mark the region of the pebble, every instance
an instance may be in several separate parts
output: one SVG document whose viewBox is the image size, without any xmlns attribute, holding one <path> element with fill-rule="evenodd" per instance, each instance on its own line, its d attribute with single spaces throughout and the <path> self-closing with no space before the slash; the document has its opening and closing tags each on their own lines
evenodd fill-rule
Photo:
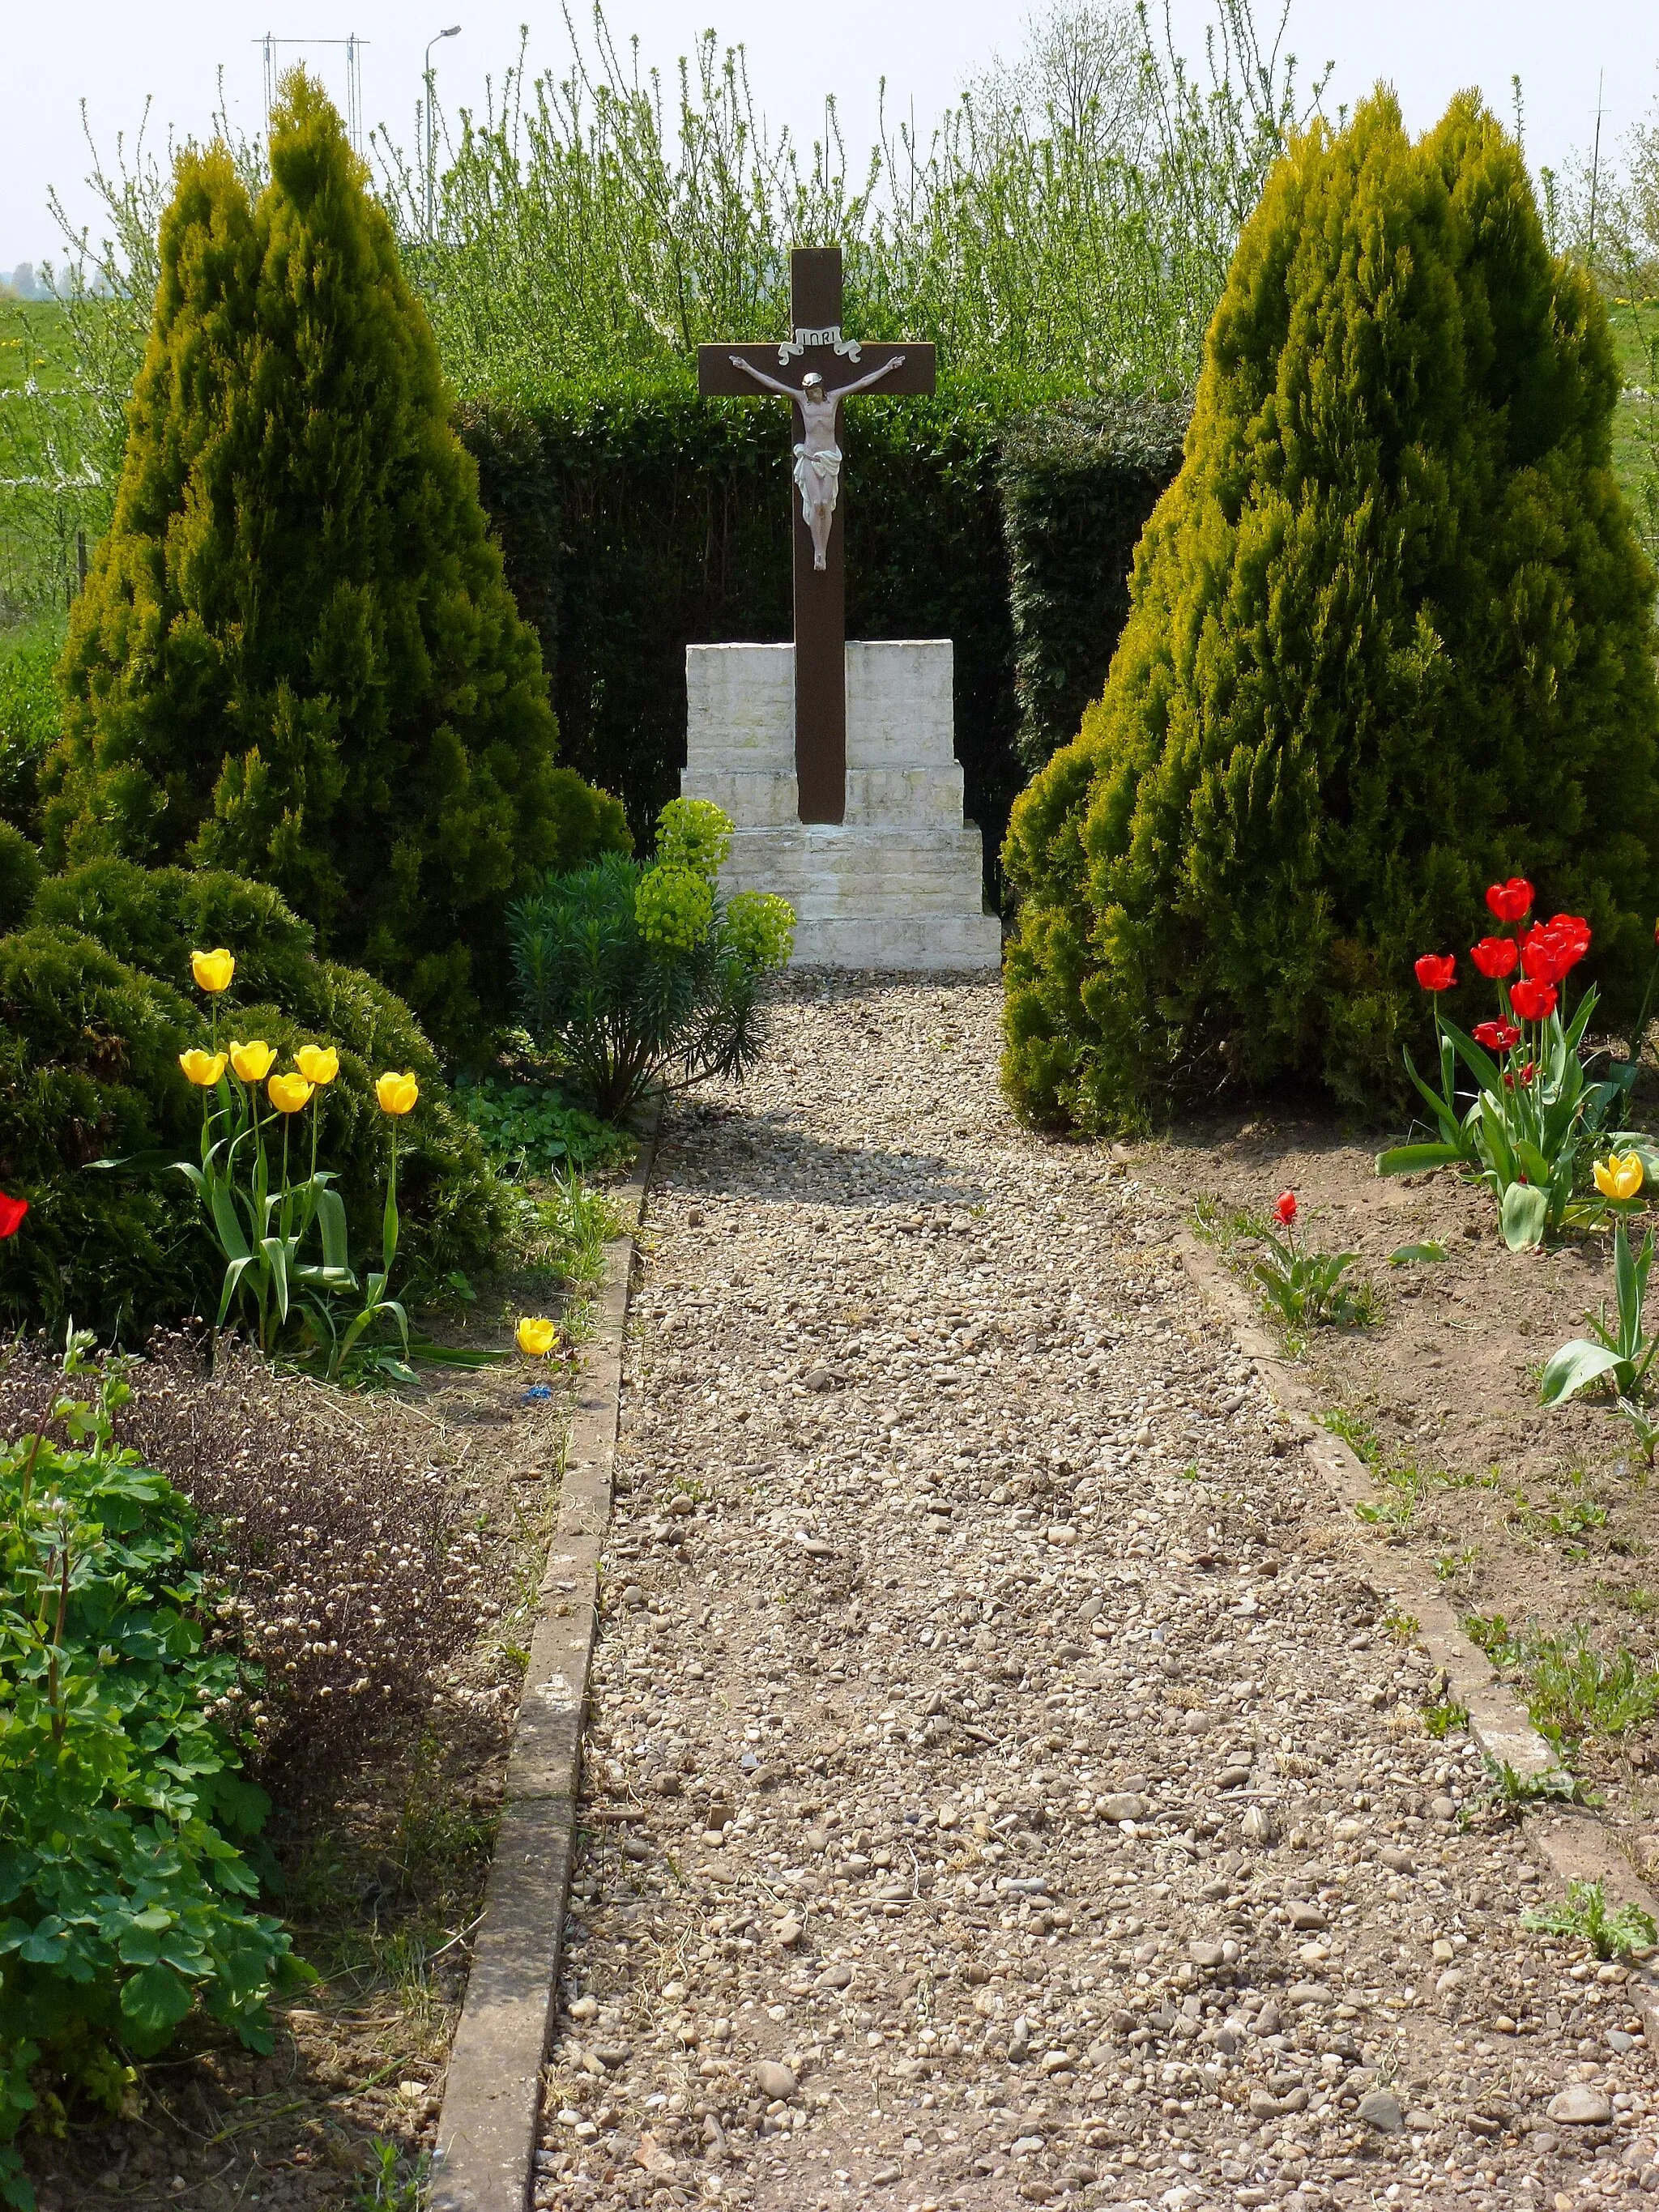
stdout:
<svg viewBox="0 0 1659 2212">
<path fill-rule="evenodd" d="M 1612 2118 L 1612 2106 L 1606 2091 L 1589 2084 L 1579 2083 L 1569 2086 L 1551 2099 L 1547 2108 L 1548 2118 L 1558 2124 L 1576 2126 L 1606 2124 Z"/>
<path fill-rule="evenodd" d="M 1545 2114 L 1559 2094 L 1621 2094 L 1648 2142 L 1658 2106 L 1622 1988 L 1573 1975 L 1577 1953 L 1518 1927 L 1529 1866 L 1518 1833 L 1480 1816 L 1475 1747 L 1401 1726 L 1431 1692 L 1429 1661 L 1389 1632 L 1389 1553 L 1349 1529 L 1233 1341 L 1184 1275 L 1172 1239 L 1188 1218 L 1137 1166 L 1018 1129 L 998 1091 L 994 984 L 787 977 L 767 1053 L 750 1081 L 678 1099 L 665 1120 L 649 1208 L 651 1249 L 633 1307 L 607 1581 L 626 1595 L 595 1648 L 584 1786 L 586 1822 L 562 1957 L 536 2212 L 656 2212 L 690 2203 L 798 2212 L 878 2201 L 965 2212 L 1139 2204 L 1166 2212 L 1387 2203 L 1399 2212 L 1491 2212 L 1549 2203 L 1625 2145 Z"/>
<path fill-rule="evenodd" d="M 1400 2100 L 1392 2090 L 1375 2087 L 1360 2099 L 1357 2108 L 1358 2118 L 1369 2126 L 1382 2132 L 1395 2132 L 1404 2125 L 1405 2116 Z"/>
</svg>

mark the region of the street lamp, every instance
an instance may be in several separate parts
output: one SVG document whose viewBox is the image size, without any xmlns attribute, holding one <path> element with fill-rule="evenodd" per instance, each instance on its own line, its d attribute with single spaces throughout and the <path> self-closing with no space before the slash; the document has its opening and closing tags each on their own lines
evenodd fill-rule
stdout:
<svg viewBox="0 0 1659 2212">
<path fill-rule="evenodd" d="M 428 244 L 432 240 L 434 218 L 434 176 L 435 159 L 435 125 L 434 95 L 434 74 L 431 63 L 433 46 L 459 34 L 461 26 L 456 25 L 441 30 L 428 41 L 425 52 L 424 79 L 427 115 L 426 205 L 426 225 Z"/>
</svg>

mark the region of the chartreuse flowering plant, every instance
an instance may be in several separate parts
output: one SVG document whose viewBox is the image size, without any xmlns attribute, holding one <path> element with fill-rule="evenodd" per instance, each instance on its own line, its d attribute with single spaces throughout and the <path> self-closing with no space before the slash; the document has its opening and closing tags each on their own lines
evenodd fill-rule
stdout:
<svg viewBox="0 0 1659 2212">
<path fill-rule="evenodd" d="M 1586 989 L 1569 1018 L 1566 1000 L 1569 976 L 1589 950 L 1592 931 L 1584 918 L 1567 914 L 1528 924 L 1534 890 L 1523 878 L 1491 885 L 1486 901 L 1497 927 L 1469 948 L 1475 970 L 1496 986 L 1499 1012 L 1466 1034 L 1441 1012 L 1440 995 L 1456 984 L 1456 956 L 1428 954 L 1416 961 L 1416 977 L 1435 1005 L 1439 1088 L 1426 1083 L 1407 1053 L 1407 1073 L 1434 1116 L 1438 1139 L 1390 1148 L 1377 1157 L 1378 1173 L 1393 1176 L 1454 1163 L 1473 1170 L 1494 1194 L 1504 1239 L 1512 1250 L 1537 1246 L 1570 1223 L 1600 1220 L 1659 1169 L 1647 1137 L 1610 1128 L 1635 1077 L 1635 1062 L 1613 1063 L 1592 1080 L 1584 1040 L 1598 998 L 1594 985 Z M 1610 1158 L 1636 1164 L 1637 1180 L 1627 1193 L 1616 1187 L 1632 1170 L 1591 1171 L 1592 1156 L 1604 1146 Z M 1458 1089 L 1459 1066 L 1474 1085 L 1467 1103 Z"/>
<path fill-rule="evenodd" d="M 511 911 L 509 922 L 521 1019 L 532 1041 L 609 1120 L 621 1115 L 650 1088 L 681 1089 L 711 1076 L 742 1074 L 762 1049 L 762 985 L 788 963 L 795 916 L 781 897 L 750 891 L 723 900 L 717 880 L 734 834 L 729 818 L 708 801 L 671 801 L 659 817 L 656 859 L 646 865 L 616 854 L 580 872 L 552 877 Z"/>
</svg>

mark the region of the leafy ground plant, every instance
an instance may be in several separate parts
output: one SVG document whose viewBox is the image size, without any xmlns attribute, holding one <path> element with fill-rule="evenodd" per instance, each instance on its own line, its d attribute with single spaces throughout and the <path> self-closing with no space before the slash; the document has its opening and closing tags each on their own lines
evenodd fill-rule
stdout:
<svg viewBox="0 0 1659 2212">
<path fill-rule="evenodd" d="M 1475 1170 L 1498 1201 L 1500 1231 L 1511 1250 L 1536 1247 L 1571 1221 L 1598 1220 L 1639 1191 L 1643 1168 L 1656 1164 L 1645 1139 L 1630 1132 L 1609 1135 L 1607 1126 L 1636 1078 L 1636 1060 L 1612 1065 L 1601 1080 L 1590 1080 L 1584 1038 L 1598 999 L 1594 985 L 1586 990 L 1569 1022 L 1564 999 L 1567 976 L 1590 948 L 1591 929 L 1582 917 L 1564 914 L 1522 929 L 1534 900 L 1532 884 L 1517 877 L 1488 887 L 1486 901 L 1495 921 L 1513 933 L 1484 936 L 1469 951 L 1476 969 L 1496 985 L 1500 1012 L 1468 1035 L 1441 1015 L 1439 996 L 1456 985 L 1455 955 L 1425 955 L 1416 962 L 1416 977 L 1435 1004 L 1439 1089 L 1426 1083 L 1406 1053 L 1407 1072 L 1435 1118 L 1438 1139 L 1389 1148 L 1376 1158 L 1378 1174 L 1396 1176 L 1454 1164 Z M 1598 1139 L 1636 1163 L 1634 1188 L 1626 1193 L 1596 1174 L 1595 1194 L 1587 1189 L 1586 1165 Z M 1473 1102 L 1465 1107 L 1456 1090 L 1459 1062 L 1475 1085 Z"/>
<path fill-rule="evenodd" d="M 204 1647 L 205 1579 L 194 1563 L 195 1515 L 166 1479 L 114 1443 L 114 1419 L 130 1394 L 120 1369 L 106 1365 L 92 1378 L 92 1396 L 55 1393 L 33 1432 L 0 1447 L 0 2200 L 21 2208 L 33 2203 L 15 2142 L 22 2126 L 57 2124 L 70 2091 L 118 2110 L 131 2078 L 125 2058 L 160 2051 L 198 2005 L 258 2051 L 272 2047 L 267 2000 L 309 1979 L 278 1922 L 252 1909 L 259 1885 L 244 1852 L 268 1814 L 268 1800 L 241 1775 L 237 1662 Z M 70 1335 L 63 1369 L 66 1384 L 87 1378 L 89 1336 Z"/>
<path fill-rule="evenodd" d="M 1614 1229 L 1614 1317 L 1609 1323 L 1605 1306 L 1600 1316 L 1585 1316 L 1592 1336 L 1568 1340 L 1545 1364 L 1540 1391 L 1545 1406 L 1559 1407 L 1589 1387 L 1611 1391 L 1613 1413 L 1629 1426 L 1650 1465 L 1659 1440 L 1659 1425 L 1646 1406 L 1648 1375 L 1659 1344 L 1659 1335 L 1647 1334 L 1643 1325 L 1645 1294 L 1654 1255 L 1654 1237 L 1650 1231 L 1638 1254 L 1632 1255 L 1625 1221 L 1621 1218 Z M 1639 1163 L 1634 1188 L 1641 1188 Z"/>
<path fill-rule="evenodd" d="M 1267 1302 L 1291 1329 L 1318 1324 L 1343 1327 L 1364 1326 L 1375 1319 L 1377 1309 L 1376 1293 L 1370 1285 L 1344 1279 L 1357 1257 L 1353 1253 L 1329 1254 L 1308 1249 L 1300 1243 L 1297 1225 L 1300 1208 L 1294 1193 L 1286 1189 L 1277 1200 L 1273 1214 L 1284 1233 L 1280 1236 L 1261 1224 L 1257 1232 L 1264 1251 L 1250 1272 Z"/>
<path fill-rule="evenodd" d="M 1585 1943 L 1598 1960 L 1607 1960 L 1648 1952 L 1659 1942 L 1659 1931 L 1650 1914 L 1629 1902 L 1609 1907 L 1601 1881 L 1571 1881 L 1565 1904 L 1528 1911 L 1522 1917 L 1522 1925 L 1531 1931 L 1577 1939 Z"/>
<path fill-rule="evenodd" d="M 605 1170 L 626 1164 L 636 1148 L 633 1137 L 568 1100 L 555 1085 L 504 1074 L 490 1073 L 455 1085 L 457 1103 L 482 1140 L 494 1167 L 508 1180 Z"/>
<path fill-rule="evenodd" d="M 1609 1655 L 1596 1649 L 1582 1626 L 1556 1636 L 1528 1629 L 1513 1631 L 1501 1614 L 1466 1618 L 1464 1630 L 1499 1669 L 1519 1676 L 1526 1695 L 1528 1715 L 1540 1732 L 1558 1751 L 1569 1742 L 1590 1738 L 1611 1739 L 1649 1723 L 1659 1711 L 1659 1673 L 1622 1647 Z"/>
</svg>

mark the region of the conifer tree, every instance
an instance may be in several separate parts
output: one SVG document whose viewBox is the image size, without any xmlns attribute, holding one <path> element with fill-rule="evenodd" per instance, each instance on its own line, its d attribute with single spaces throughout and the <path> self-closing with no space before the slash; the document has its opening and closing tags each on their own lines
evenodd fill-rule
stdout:
<svg viewBox="0 0 1659 2212">
<path fill-rule="evenodd" d="M 1031 1116 L 1106 1123 L 1135 1118 L 1154 1095 L 1296 1073 L 1363 1106 L 1401 1085 L 1401 1045 L 1428 1028 L 1412 959 L 1423 951 L 1462 952 L 1479 929 L 1486 883 L 1522 873 L 1540 885 L 1540 908 L 1586 915 L 1608 1013 L 1635 1011 L 1659 909 L 1659 739 L 1649 571 L 1609 465 L 1618 377 L 1604 308 L 1586 275 L 1549 255 L 1519 148 L 1471 95 L 1413 145 L 1391 96 L 1379 92 L 1339 134 L 1317 125 L 1280 160 L 1243 234 L 1210 332 L 1182 471 L 1151 518 L 1136 555 L 1130 612 L 1101 700 L 1017 805 L 1004 860 L 1021 905 L 1009 966 L 1005 1080 Z"/>
<path fill-rule="evenodd" d="M 537 638 L 517 614 L 477 497 L 476 470 L 449 424 L 449 399 L 427 317 L 402 276 L 392 232 L 331 104 L 298 70 L 287 78 L 270 135 L 270 181 L 254 204 L 222 145 L 185 153 L 160 235 L 160 278 L 149 349 L 136 384 L 113 520 L 74 613 L 62 671 L 67 697 L 64 736 L 43 775 L 47 860 L 58 866 L 102 854 L 228 868 L 273 884 L 318 929 L 323 951 L 366 965 L 414 1002 L 434 1035 L 454 1045 L 505 1000 L 504 902 L 541 868 L 578 865 L 628 838 L 619 804 L 555 764 L 556 730 Z"/>
</svg>

